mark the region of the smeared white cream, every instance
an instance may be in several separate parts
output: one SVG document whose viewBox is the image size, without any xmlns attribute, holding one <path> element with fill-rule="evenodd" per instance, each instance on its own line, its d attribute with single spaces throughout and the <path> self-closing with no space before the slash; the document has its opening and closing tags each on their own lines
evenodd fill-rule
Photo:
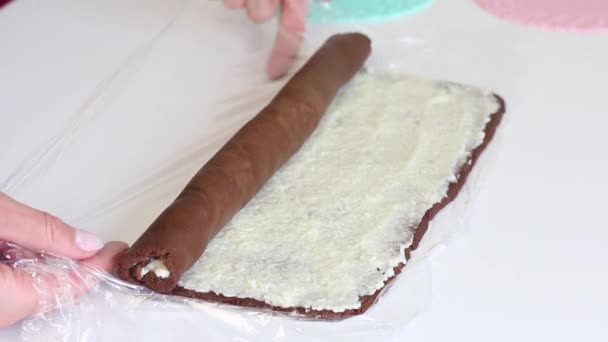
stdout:
<svg viewBox="0 0 608 342">
<path fill-rule="evenodd" d="M 140 277 L 143 278 L 147 273 L 152 272 L 159 278 L 164 279 L 168 278 L 170 275 L 170 271 L 166 266 L 161 259 L 153 259 L 145 266 L 141 268 Z"/>
<path fill-rule="evenodd" d="M 213 291 L 228 296 L 253 298 L 280 307 L 304 307 L 319 310 L 326 309 L 339 312 L 360 307 L 360 296 L 372 294 L 392 275 L 394 266 L 405 262 L 404 251 L 412 242 L 414 228 L 418 225 L 426 211 L 446 195 L 449 183 L 456 180 L 456 173 L 474 148 L 483 141 L 485 127 L 490 115 L 498 110 L 498 104 L 492 95 L 479 89 L 429 81 L 405 75 L 383 75 L 363 74 L 356 77 L 338 97 L 311 138 L 265 186 L 246 207 L 239 212 L 210 243 L 204 254 L 182 278 L 179 284 L 185 288 L 203 292 Z"/>
</svg>

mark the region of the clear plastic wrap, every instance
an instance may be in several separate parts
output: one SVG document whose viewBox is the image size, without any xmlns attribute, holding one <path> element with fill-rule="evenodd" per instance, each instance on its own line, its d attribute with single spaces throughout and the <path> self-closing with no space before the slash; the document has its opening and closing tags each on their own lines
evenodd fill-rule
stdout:
<svg viewBox="0 0 608 342">
<path fill-rule="evenodd" d="M 429 253 L 465 228 L 471 189 L 465 185 L 458 200 L 449 205 L 431 224 L 428 234 L 411 258 L 401 274 L 385 288 L 375 304 L 364 314 L 340 321 L 319 321 L 303 320 L 272 311 L 251 309 L 205 302 L 184 298 L 157 294 L 146 288 L 126 283 L 112 275 L 83 263 L 41 252 L 33 252 L 7 242 L 0 242 L 0 262 L 29 274 L 32 278 L 40 300 L 40 307 L 45 309 L 4 331 L 0 331 L 0 341 L 130 341 L 144 339 L 150 341 L 159 341 L 165 339 L 189 338 L 193 327 L 208 341 L 236 340 L 241 341 L 274 340 L 303 341 L 322 340 L 328 336 L 339 339 L 349 339 L 371 333 L 385 340 L 396 340 L 399 333 L 414 317 L 425 309 L 431 299 L 431 284 L 430 269 L 427 264 Z"/>
<path fill-rule="evenodd" d="M 104 315 L 107 309 L 113 308 L 115 303 L 128 296 L 128 301 L 122 303 L 134 304 L 143 299 L 149 299 L 155 295 L 148 289 L 123 282 L 109 274 L 92 266 L 69 259 L 55 256 L 48 253 L 31 251 L 9 242 L 0 241 L 0 263 L 7 265 L 17 272 L 24 272 L 29 275 L 38 298 L 38 312 L 20 323 L 20 329 L 18 336 L 22 341 L 95 341 L 99 335 L 98 330 L 103 327 Z M 17 331 L 13 331 L 13 337 L 17 338 Z"/>
<path fill-rule="evenodd" d="M 444 244 L 457 233 L 463 231 L 468 217 L 473 186 L 478 186 L 479 171 L 474 170 L 456 200 L 449 205 L 432 221 L 428 232 L 400 275 L 382 290 L 377 302 L 365 314 L 339 321 L 318 321 L 304 320 L 272 311 L 246 308 L 203 302 L 185 298 L 157 294 L 146 288 L 126 283 L 113 275 L 82 263 L 42 252 L 30 251 L 8 242 L 0 242 L 0 262 L 30 275 L 40 300 L 41 311 L 10 328 L 0 332 L 0 340 L 47 341 L 125 341 L 144 340 L 151 341 L 191 339 L 193 330 L 207 341 L 249 341 L 266 340 L 305 341 L 326 340 L 328 336 L 338 340 L 355 339 L 362 334 L 371 332 L 380 340 L 397 340 L 400 331 L 429 304 L 431 296 L 431 281 L 428 257 L 435 248 Z M 393 70 L 401 64 L 399 60 L 381 59 L 373 61 L 367 70 Z M 410 44 L 394 37 L 374 44 L 375 47 L 392 44 Z M 350 25 L 336 31 L 357 30 L 366 33 L 367 27 Z M 341 11 L 326 2 L 323 6 L 324 11 Z M 58 287 L 52 284 L 63 284 Z"/>
</svg>

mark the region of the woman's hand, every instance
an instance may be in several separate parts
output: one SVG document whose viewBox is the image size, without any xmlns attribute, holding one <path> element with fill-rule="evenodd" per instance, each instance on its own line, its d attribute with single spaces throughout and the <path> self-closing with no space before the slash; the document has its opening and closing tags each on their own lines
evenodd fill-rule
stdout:
<svg viewBox="0 0 608 342">
<path fill-rule="evenodd" d="M 224 4 L 229 8 L 235 9 L 240 8 L 246 8 L 249 18 L 255 22 L 263 22 L 270 19 L 281 9 L 279 21 L 279 27 L 272 52 L 267 65 L 267 72 L 270 77 L 274 79 L 282 76 L 287 72 L 298 52 L 303 40 L 303 36 L 306 26 L 306 20 L 308 13 L 308 0 L 224 0 Z"/>
<path fill-rule="evenodd" d="M 114 265 L 114 257 L 128 247 L 123 242 L 112 242 L 104 245 L 101 239 L 88 232 L 72 228 L 58 218 L 20 203 L 0 192 L 0 240 L 11 242 L 33 251 L 44 251 L 54 255 L 73 259 L 110 272 Z M 12 268 L 0 262 L 0 328 L 8 326 L 42 309 L 38 306 L 40 302 L 39 293 L 35 288 L 33 280 L 28 274 L 21 270 Z M 73 286 L 77 290 L 85 291 L 86 287 L 82 284 L 67 284 L 49 284 L 51 288 L 47 289 L 52 297 L 54 286 L 57 290 L 60 286 Z"/>
</svg>

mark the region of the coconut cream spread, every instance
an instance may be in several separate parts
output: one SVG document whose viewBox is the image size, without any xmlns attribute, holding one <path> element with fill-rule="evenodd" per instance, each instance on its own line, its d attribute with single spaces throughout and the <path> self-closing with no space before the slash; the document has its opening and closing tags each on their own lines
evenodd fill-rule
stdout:
<svg viewBox="0 0 608 342">
<path fill-rule="evenodd" d="M 339 312 L 361 307 L 360 297 L 375 293 L 392 274 L 394 266 L 406 262 L 403 250 L 411 244 L 414 231 L 427 210 L 445 197 L 450 182 L 455 181 L 457 173 L 474 148 L 483 143 L 485 123 L 500 106 L 492 94 L 477 88 L 432 81 L 402 74 L 359 74 L 341 91 L 313 134 L 301 148 L 266 184 L 257 194 L 212 240 L 201 258 L 182 277 L 178 285 L 200 292 L 213 292 L 230 297 L 253 298 L 279 307 L 301 307 Z"/>
</svg>

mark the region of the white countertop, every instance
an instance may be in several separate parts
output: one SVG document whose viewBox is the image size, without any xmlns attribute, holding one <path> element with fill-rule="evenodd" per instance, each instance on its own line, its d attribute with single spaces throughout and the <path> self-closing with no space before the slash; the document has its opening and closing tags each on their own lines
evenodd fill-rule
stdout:
<svg viewBox="0 0 608 342">
<path fill-rule="evenodd" d="M 399 341 L 539 341 L 607 341 L 608 297 L 608 221 L 604 216 L 608 186 L 608 110 L 605 104 L 608 86 L 608 35 L 548 32 L 507 23 L 484 13 L 468 0 L 440 0 L 422 12 L 393 22 L 352 27 L 311 26 L 304 51 L 311 51 L 332 32 L 357 29 L 372 36 L 374 53 L 368 64 L 371 69 L 393 68 L 429 77 L 483 86 L 505 97 L 509 109 L 496 140 L 478 166 L 485 174 L 468 211 L 468 227 L 421 264 L 432 275 L 425 309 L 391 337 Z M 224 10 L 217 1 L 138 0 L 52 1 L 17 0 L 0 12 L 0 189 L 28 204 L 52 212 L 73 225 L 94 231 L 107 239 L 134 240 L 177 193 L 188 179 L 235 130 L 267 102 L 282 82 L 266 83 L 263 67 L 273 38 L 273 22 L 259 27 L 247 22 L 243 14 Z M 209 329 L 208 321 L 191 314 L 184 324 L 184 313 L 170 311 L 162 313 L 143 312 L 137 326 L 150 342 L 169 337 L 193 340 Z M 284 331 L 258 340 L 306 340 L 307 322 L 301 322 L 296 332 Z M 234 340 L 228 324 L 207 336 L 208 340 Z M 435 226 L 451 224 L 443 218 Z M 327 336 L 317 340 L 341 340 Z M 161 329 L 158 322 L 172 323 Z M 368 340 L 379 340 L 370 332 Z"/>
</svg>

